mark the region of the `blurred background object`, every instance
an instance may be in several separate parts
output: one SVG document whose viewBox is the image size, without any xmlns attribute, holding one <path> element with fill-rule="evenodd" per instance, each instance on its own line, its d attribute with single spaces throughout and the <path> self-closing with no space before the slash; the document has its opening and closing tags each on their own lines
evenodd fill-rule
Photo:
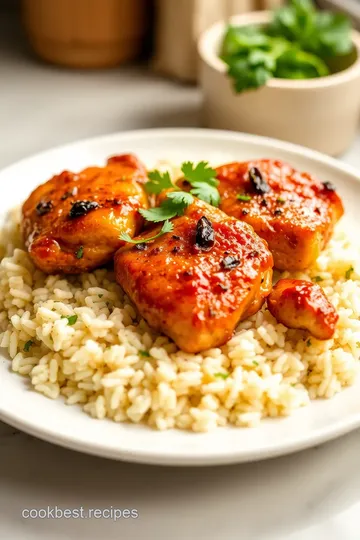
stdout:
<svg viewBox="0 0 360 540">
<path fill-rule="evenodd" d="M 198 58 L 196 47 L 198 37 L 215 22 L 226 19 L 233 15 L 262 10 L 269 10 L 286 4 L 286 0 L 22 0 L 24 25 L 30 42 L 35 52 L 42 58 L 48 61 L 70 67 L 95 68 L 114 66 L 137 58 L 142 50 L 152 57 L 151 66 L 157 73 L 186 82 L 196 82 L 198 78 Z M 332 8 L 349 13 L 353 18 L 355 26 L 360 26 L 360 0 L 316 0 L 319 7 Z M 19 0 L 0 0 L 0 5 L 16 5 Z M 149 37 L 151 33 L 152 37 L 151 43 Z"/>
<path fill-rule="evenodd" d="M 360 110 L 360 33 L 352 31 L 349 42 L 351 52 L 334 60 L 339 60 L 339 70 L 315 78 L 305 77 L 271 78 L 256 88 L 249 87 L 251 91 L 234 91 L 233 81 L 230 80 L 225 63 L 220 59 L 219 54 L 227 23 L 220 21 L 209 28 L 203 33 L 199 41 L 200 66 L 199 77 L 203 100 L 203 121 L 206 127 L 251 133 L 299 144 L 333 156 L 341 154 L 349 147 L 357 133 Z M 268 10 L 233 16 L 229 22 L 235 27 L 265 26 L 270 23 L 272 16 Z M 239 73 L 240 81 L 246 80 L 246 64 L 242 64 Z M 341 36 L 336 26 L 336 44 L 340 42 Z M 239 62 L 238 51 L 234 57 Z"/>
<path fill-rule="evenodd" d="M 317 3 L 321 8 L 337 10 L 338 11 L 342 11 L 348 14 L 352 19 L 354 26 L 360 29 L 360 0 L 317 0 Z"/>
<path fill-rule="evenodd" d="M 32 47 L 40 57 L 50 62 L 70 67 L 85 68 L 96 68 L 114 66 L 133 59 L 137 57 L 142 48 L 147 26 L 149 19 L 147 8 L 148 0 L 23 0 L 23 17 L 26 30 Z"/>
<path fill-rule="evenodd" d="M 286 0 L 156 0 L 155 17 L 155 50 L 153 64 L 154 69 L 159 73 L 190 82 L 196 81 L 198 72 L 198 58 L 196 48 L 197 39 L 203 31 L 219 20 L 228 19 L 230 16 L 262 9 L 270 9 L 281 6 Z"/>
</svg>

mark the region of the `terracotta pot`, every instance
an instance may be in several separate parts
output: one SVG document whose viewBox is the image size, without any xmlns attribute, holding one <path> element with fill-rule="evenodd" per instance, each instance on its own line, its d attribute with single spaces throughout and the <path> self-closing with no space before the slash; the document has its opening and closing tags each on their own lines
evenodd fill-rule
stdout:
<svg viewBox="0 0 360 540">
<path fill-rule="evenodd" d="M 92 68 L 113 66 L 132 59 L 140 52 L 146 27 L 146 0 L 23 0 L 23 15 L 26 28 L 32 47 L 39 56 L 50 62 L 67 66 L 83 68 Z"/>
</svg>

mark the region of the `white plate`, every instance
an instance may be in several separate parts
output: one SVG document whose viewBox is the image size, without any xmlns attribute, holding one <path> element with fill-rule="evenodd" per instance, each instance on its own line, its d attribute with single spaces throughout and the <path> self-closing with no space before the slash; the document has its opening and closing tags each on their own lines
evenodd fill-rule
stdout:
<svg viewBox="0 0 360 540">
<path fill-rule="evenodd" d="M 121 424 L 90 419 L 78 406 L 66 407 L 61 399 L 53 401 L 31 390 L 27 380 L 11 372 L 8 358 L 0 355 L 0 419 L 35 436 L 74 449 L 111 458 L 155 464 L 178 465 L 209 465 L 251 461 L 286 454 L 330 440 L 360 426 L 360 414 L 359 383 L 328 401 L 315 401 L 309 407 L 299 410 L 289 418 L 266 420 L 257 429 L 231 428 L 220 428 L 208 434 L 197 434 L 174 430 L 157 432 L 145 426 Z M 124 152 L 134 152 L 151 167 L 158 159 L 168 159 L 178 162 L 189 160 L 197 161 L 205 159 L 215 163 L 256 158 L 280 158 L 337 185 L 345 202 L 347 223 L 355 229 L 356 217 L 360 211 L 360 182 L 356 171 L 332 159 L 307 149 L 269 139 L 229 132 L 194 129 L 163 129 L 116 134 L 79 142 L 49 151 L 19 162 L 0 173 L 1 196 L 0 201 L 0 213 L 20 203 L 35 186 L 66 167 L 75 171 L 91 164 L 102 164 L 108 155 Z"/>
</svg>

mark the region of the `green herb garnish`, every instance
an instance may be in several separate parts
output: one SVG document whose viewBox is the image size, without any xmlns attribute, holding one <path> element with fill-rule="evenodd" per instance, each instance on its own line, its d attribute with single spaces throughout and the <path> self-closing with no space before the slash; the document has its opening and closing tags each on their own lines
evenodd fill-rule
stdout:
<svg viewBox="0 0 360 540">
<path fill-rule="evenodd" d="M 195 165 L 191 162 L 183 162 L 181 169 L 184 175 L 184 180 L 188 181 L 192 186 L 191 193 L 200 199 L 216 207 L 220 205 L 220 196 L 217 187 L 219 182 L 216 178 L 216 170 L 209 166 L 208 162 L 202 161 Z"/>
<path fill-rule="evenodd" d="M 310 347 L 312 343 L 310 339 L 308 339 L 306 343 L 306 346 L 309 347 Z"/>
<path fill-rule="evenodd" d="M 151 356 L 149 352 L 145 350 L 140 350 L 139 353 L 139 355 L 145 357 L 149 357 Z"/>
<path fill-rule="evenodd" d="M 70 326 L 74 325 L 77 321 L 78 317 L 79 316 L 75 314 L 75 315 L 70 316 L 66 316 L 62 315 L 61 318 L 62 319 L 67 319 L 68 321 L 68 325 Z"/>
<path fill-rule="evenodd" d="M 287 200 L 281 197 L 280 197 L 278 198 L 277 198 L 276 202 L 282 204 L 284 204 L 286 201 Z"/>
<path fill-rule="evenodd" d="M 84 250 L 83 246 L 80 246 L 78 250 L 77 250 L 75 254 L 77 259 L 81 259 L 83 256 Z"/>
<path fill-rule="evenodd" d="M 29 352 L 29 351 L 31 347 L 34 343 L 32 340 L 28 340 L 25 344 L 23 349 L 25 352 Z"/>
<path fill-rule="evenodd" d="M 156 170 L 152 171 L 149 175 L 150 181 L 145 184 L 145 187 L 148 192 L 158 194 L 165 189 L 172 188 L 172 191 L 168 192 L 165 199 L 158 207 L 147 209 L 142 209 L 139 211 L 146 220 L 152 222 L 159 222 L 169 220 L 177 216 L 182 216 L 185 210 L 193 201 L 195 196 L 204 201 L 214 206 L 218 206 L 220 202 L 220 196 L 217 189 L 218 181 L 216 178 L 216 171 L 209 166 L 207 162 L 202 161 L 195 165 L 191 162 L 186 162 L 182 164 L 181 169 L 184 175 L 184 180 L 188 182 L 191 186 L 190 192 L 181 191 L 176 185 L 172 184 L 169 173 L 161 173 Z M 130 242 L 128 235 L 121 235 L 120 239 Z M 133 243 L 143 243 L 144 239 L 139 242 L 134 240 Z"/>
<path fill-rule="evenodd" d="M 228 66 L 228 75 L 232 78 L 236 92 L 240 92 L 265 85 L 270 78 L 305 79 L 327 76 L 331 71 L 332 60 L 350 54 L 353 48 L 351 33 L 351 23 L 349 18 L 343 14 L 318 10 L 312 0 L 290 0 L 289 5 L 280 8 L 273 11 L 272 20 L 267 26 L 258 26 L 254 25 L 237 27 L 229 25 L 224 36 L 220 53 L 220 57 Z"/>
<path fill-rule="evenodd" d="M 258 362 L 254 360 L 253 363 L 253 365 L 258 366 L 259 366 L 259 362 Z"/>
<path fill-rule="evenodd" d="M 322 280 L 324 279 L 320 276 L 318 275 L 313 277 L 313 281 L 318 282 L 324 281 Z"/>
<path fill-rule="evenodd" d="M 351 275 L 354 270 L 355 269 L 351 266 L 352 267 L 348 267 L 350 268 L 346 271 L 345 276 L 346 279 L 350 279 Z"/>
<path fill-rule="evenodd" d="M 150 194 L 159 194 L 165 189 L 173 188 L 174 186 L 171 180 L 169 172 L 160 173 L 162 172 L 158 171 L 159 170 L 149 171 L 148 175 L 149 181 L 145 185 L 146 191 Z"/>
<path fill-rule="evenodd" d="M 102 294 L 98 294 L 98 296 L 100 299 L 105 295 Z"/>
<path fill-rule="evenodd" d="M 170 221 L 166 220 L 163 224 L 160 231 L 155 235 L 151 237 L 143 238 L 137 240 L 130 237 L 127 233 L 123 233 L 120 235 L 120 239 L 126 242 L 134 244 L 141 244 L 146 243 L 152 241 L 173 230 L 173 225 Z M 154 219 L 153 221 L 158 221 Z"/>
<path fill-rule="evenodd" d="M 214 374 L 215 377 L 224 379 L 224 380 L 228 378 L 231 375 L 228 373 L 223 373 L 219 372 Z"/>
<path fill-rule="evenodd" d="M 251 200 L 253 198 L 249 195 L 239 194 L 236 198 L 241 201 L 247 202 Z"/>
</svg>

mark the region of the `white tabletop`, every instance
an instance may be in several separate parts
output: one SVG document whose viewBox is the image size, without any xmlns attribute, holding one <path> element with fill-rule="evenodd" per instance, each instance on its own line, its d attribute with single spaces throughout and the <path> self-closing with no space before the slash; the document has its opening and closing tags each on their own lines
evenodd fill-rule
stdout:
<svg viewBox="0 0 360 540">
<path fill-rule="evenodd" d="M 288 457 L 249 465 L 196 469 L 181 469 L 141 466 L 104 460 L 83 455 L 42 442 L 0 423 L 0 538 L 6 540 L 125 539 L 222 540 L 360 540 L 360 466 L 360 430 L 334 442 Z M 200 120 L 200 94 L 197 89 L 178 85 L 147 73 L 143 68 L 129 68 L 104 72 L 81 73 L 51 68 L 26 57 L 21 46 L 12 46 L 2 31 L 0 46 L 0 167 L 47 148 L 82 138 L 115 131 L 149 127 L 180 126 L 197 126 Z M 130 508 L 138 510 L 138 518 L 121 519 L 116 522 L 110 519 L 24 519 L 21 514 L 24 509 L 56 507 L 63 509 Z M 360 168 L 360 132 L 357 140 L 343 159 Z"/>
</svg>

